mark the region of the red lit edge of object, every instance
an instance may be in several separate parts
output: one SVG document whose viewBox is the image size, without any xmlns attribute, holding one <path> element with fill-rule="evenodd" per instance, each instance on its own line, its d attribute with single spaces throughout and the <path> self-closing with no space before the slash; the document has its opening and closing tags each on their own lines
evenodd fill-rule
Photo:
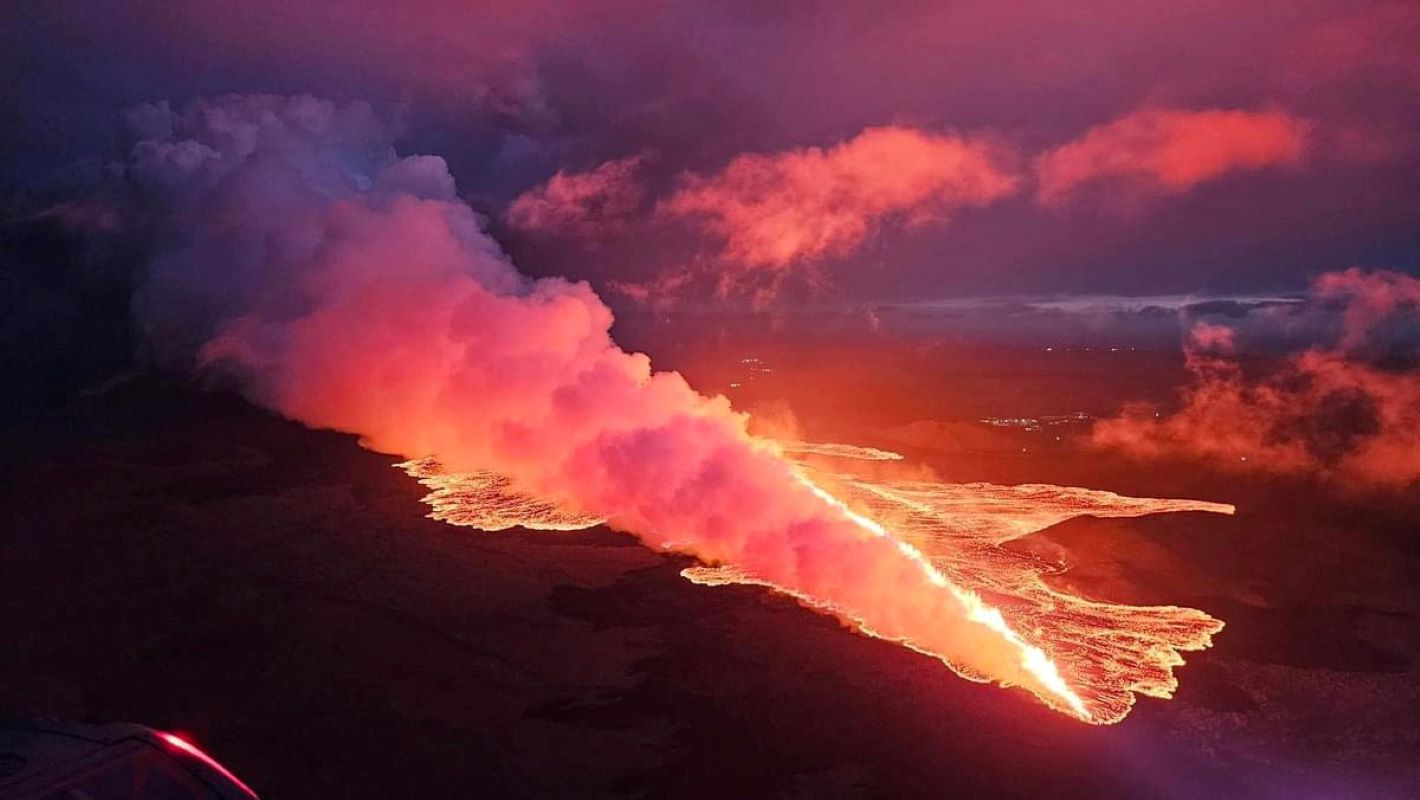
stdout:
<svg viewBox="0 0 1420 800">
<path fill-rule="evenodd" d="M 255 799 L 258 795 L 247 785 L 221 764 L 190 742 L 174 734 L 166 732 L 158 732 L 159 738 L 170 746 L 196 758 L 206 765 L 213 769 L 238 786 Z"/>
</svg>

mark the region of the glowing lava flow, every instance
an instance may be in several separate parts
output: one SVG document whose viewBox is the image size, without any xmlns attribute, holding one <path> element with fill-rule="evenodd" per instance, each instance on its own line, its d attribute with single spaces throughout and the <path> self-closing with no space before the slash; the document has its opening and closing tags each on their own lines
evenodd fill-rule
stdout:
<svg viewBox="0 0 1420 800">
<path fill-rule="evenodd" d="M 870 461 L 901 461 L 904 457 L 897 453 L 873 448 L 834 443 L 819 443 L 796 441 L 778 442 L 781 452 L 791 457 L 812 456 L 825 456 Z"/>
<path fill-rule="evenodd" d="M 1224 623 L 1198 610 L 1171 606 L 1141 607 L 1095 601 L 1052 589 L 1041 577 L 1065 568 L 1003 545 L 1076 516 L 1123 517 L 1182 511 L 1233 514 L 1233 506 L 1194 500 L 1133 498 L 1097 490 L 1049 485 L 950 484 L 921 481 L 896 482 L 871 479 L 840 469 L 829 470 L 808 461 L 818 455 L 837 460 L 892 461 L 895 453 L 851 446 L 792 443 L 782 450 L 798 458 L 799 479 L 819 498 L 870 534 L 893 540 L 900 552 L 919 565 L 931 583 L 944 589 L 965 609 L 967 618 L 1010 643 L 1020 654 L 1020 666 L 1036 685 L 1025 685 L 1052 708 L 1096 724 L 1116 723 L 1128 714 L 1137 694 L 1166 698 L 1178 687 L 1172 668 L 1184 663 L 1178 652 L 1206 648 Z M 572 530 L 594 526 L 603 520 L 570 512 L 514 490 L 507 478 L 486 472 L 463 475 L 443 472 L 433 460 L 415 460 L 398 465 L 433 491 L 425 498 L 433 518 L 486 530 L 503 530 L 514 526 L 542 530 Z M 696 565 L 682 571 L 682 576 L 701 585 L 754 584 L 788 594 L 814 609 L 840 617 L 866 635 L 887 639 L 863 622 L 819 599 L 797 592 L 728 565 Z M 960 676 L 977 682 L 991 679 L 917 643 L 898 639 L 899 643 L 939 659 Z"/>
<path fill-rule="evenodd" d="M 1079 697 L 1062 678 L 1055 663 L 1040 649 L 1027 643 L 1007 624 L 999 610 L 986 605 L 976 593 L 953 584 L 914 545 L 896 538 L 896 545 L 902 553 L 920 565 L 933 584 L 946 589 L 967 609 L 968 619 L 989 628 L 1009 642 L 1021 652 L 1023 668 L 1037 679 L 1058 701 L 1062 701 L 1076 714 L 1088 722 L 1092 716 Z M 856 512 L 801 474 L 800 479 L 820 498 L 860 526 L 881 537 L 892 539 L 892 535 L 879 523 Z M 858 620 L 858 627 L 867 632 L 867 625 Z M 1054 706 L 1052 698 L 1041 696 Z"/>
<path fill-rule="evenodd" d="M 432 491 L 423 500 L 435 509 L 428 516 L 448 523 L 493 532 L 519 527 L 535 530 L 566 531 L 582 530 L 606 522 L 602 518 L 569 512 L 538 498 L 516 492 L 508 478 L 493 472 L 445 473 L 434 459 L 419 459 L 396 464 Z"/>
</svg>

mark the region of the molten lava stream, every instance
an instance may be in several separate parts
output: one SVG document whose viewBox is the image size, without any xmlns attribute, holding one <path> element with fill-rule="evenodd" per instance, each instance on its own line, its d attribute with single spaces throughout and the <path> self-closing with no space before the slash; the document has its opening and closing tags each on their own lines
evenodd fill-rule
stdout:
<svg viewBox="0 0 1420 800">
<path fill-rule="evenodd" d="M 1105 491 L 1050 485 L 1011 485 L 876 481 L 848 471 L 830 471 L 807 462 L 813 456 L 831 456 L 835 461 L 892 460 L 896 454 L 854 446 L 794 443 L 784 448 L 786 455 L 798 457 L 798 478 L 823 502 L 871 536 L 891 541 L 982 635 L 1007 644 L 1019 662 L 1003 676 L 1000 669 L 989 674 L 953 659 L 942 645 L 912 637 L 883 635 L 864 621 L 825 600 L 764 579 L 734 565 L 698 565 L 682 570 L 683 577 L 704 585 L 755 584 L 788 594 L 814 609 L 837 616 L 866 635 L 889 639 L 935 657 L 965 679 L 1021 684 L 1054 709 L 1094 724 L 1115 723 L 1127 716 L 1138 694 L 1168 698 L 1178 686 L 1172 669 L 1184 662 L 1179 652 L 1207 648 L 1223 623 L 1199 610 L 1171 606 L 1141 607 L 1097 601 L 1051 589 L 1041 576 L 1061 569 L 1002 545 L 1079 515 L 1126 517 L 1178 511 L 1234 512 L 1231 506 L 1201 501 L 1126 497 Z M 432 490 L 425 498 L 435 519 L 492 531 L 516 526 L 540 530 L 574 530 L 598 524 L 604 520 L 571 512 L 516 491 L 508 479 L 492 473 L 447 474 L 431 459 L 398 465 Z M 974 635 L 953 629 L 948 638 Z"/>
<path fill-rule="evenodd" d="M 1056 709 L 1066 709 L 1088 722 L 1092 717 L 1084 703 L 1062 677 L 1054 661 L 1039 648 L 1028 643 L 1007 623 L 999 610 L 983 602 L 978 594 L 962 587 L 948 578 L 912 544 L 892 536 L 880 523 L 853 510 L 844 502 L 823 489 L 801 473 L 800 478 L 821 499 L 858 525 L 878 536 L 895 541 L 898 549 L 918 564 L 933 584 L 946 590 L 963 608 L 968 619 L 1009 642 L 1018 652 L 1021 666 L 1034 682 L 1027 686 L 1043 700 Z M 849 614 L 841 614 L 852 619 L 860 630 L 870 632 L 868 625 Z M 921 644 L 904 638 L 903 643 L 926 652 Z M 939 652 L 932 653 L 947 661 Z"/>
</svg>

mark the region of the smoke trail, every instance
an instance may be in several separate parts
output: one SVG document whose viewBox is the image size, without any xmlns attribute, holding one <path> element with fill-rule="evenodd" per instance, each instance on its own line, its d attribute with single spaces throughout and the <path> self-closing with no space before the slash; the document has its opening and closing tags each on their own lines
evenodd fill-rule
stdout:
<svg viewBox="0 0 1420 800">
<path fill-rule="evenodd" d="M 158 355 L 233 377 L 250 399 L 311 426 L 358 433 L 372 449 L 411 456 L 432 455 L 455 471 L 495 470 L 519 490 L 559 507 L 602 518 L 655 547 L 689 553 L 710 564 L 728 564 L 841 610 L 887 638 L 906 641 L 1001 682 L 1025 685 L 1052 704 L 1087 717 L 1042 651 L 1024 642 L 976 597 L 952 584 L 915 549 L 852 513 L 800 476 L 774 446 L 755 440 L 725 399 L 699 396 L 677 373 L 653 372 L 647 356 L 621 351 L 609 336 L 612 314 L 585 283 L 522 277 L 461 201 L 442 158 L 394 155 L 391 130 L 364 105 L 341 106 L 307 97 L 232 97 L 194 104 L 180 114 L 152 105 L 138 114 L 148 137 L 138 145 L 127 174 L 146 195 L 158 199 L 167 221 L 161 252 L 152 262 L 135 307 Z"/>
</svg>

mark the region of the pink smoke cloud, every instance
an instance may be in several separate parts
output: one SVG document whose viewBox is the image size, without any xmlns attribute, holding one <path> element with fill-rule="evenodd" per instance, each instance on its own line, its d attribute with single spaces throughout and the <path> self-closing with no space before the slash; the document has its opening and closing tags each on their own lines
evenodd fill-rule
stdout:
<svg viewBox="0 0 1420 800">
<path fill-rule="evenodd" d="M 1036 161 L 1037 199 L 1044 205 L 1060 205 L 1087 187 L 1103 183 L 1159 194 L 1177 194 L 1233 171 L 1299 163 L 1306 150 L 1309 124 L 1280 110 L 1247 111 L 1218 109 L 1198 111 L 1153 109 L 1138 111 L 1097 126 L 1076 139 L 1042 154 Z"/>
<path fill-rule="evenodd" d="M 1144 405 L 1128 406 L 1120 417 L 1100 422 L 1093 431 L 1093 443 L 1144 458 L 1185 457 L 1206 460 L 1229 470 L 1316 475 L 1352 488 L 1404 489 L 1420 481 L 1420 373 L 1382 369 L 1363 360 L 1357 351 L 1369 344 L 1376 326 L 1400 313 L 1414 313 L 1420 305 L 1420 280 L 1400 273 L 1351 270 L 1323 275 L 1313 284 L 1314 301 L 1345 303 L 1340 340 L 1332 347 L 1315 347 L 1289 357 L 1282 365 L 1260 377 L 1248 377 L 1235 356 L 1235 334 L 1231 328 L 1208 324 L 1195 325 L 1185 345 L 1186 365 L 1193 383 L 1181 393 L 1182 408 L 1167 417 Z"/>
<path fill-rule="evenodd" d="M 657 208 L 662 217 L 686 220 L 703 227 L 723 243 L 716 259 L 723 290 L 758 272 L 780 276 L 814 262 L 850 254 L 887 221 L 896 219 L 909 226 L 940 220 L 961 207 L 987 205 L 1015 192 L 1017 180 L 1003 165 L 998 149 L 985 140 L 930 133 L 902 126 L 869 127 L 851 139 L 827 148 L 811 147 L 769 154 L 740 154 L 716 175 L 684 175 L 680 188 Z"/>
<path fill-rule="evenodd" d="M 638 155 L 606 162 L 587 172 L 571 173 L 560 171 L 547 181 L 517 197 L 504 214 L 509 224 L 524 231 L 556 235 L 588 237 L 623 230 L 647 195 L 638 174 L 646 159 Z"/>
<path fill-rule="evenodd" d="M 620 350 L 609 334 L 613 315 L 585 283 L 523 277 L 456 195 L 441 160 L 432 157 L 359 159 L 346 151 L 339 120 L 364 120 L 359 110 L 304 98 L 251 100 L 226 98 L 214 128 L 206 111 L 170 116 L 171 132 L 140 147 L 131 175 L 140 183 L 158 182 L 175 228 L 151 265 L 138 311 L 148 334 L 179 346 L 191 342 L 203 368 L 237 380 L 248 398 L 308 425 L 356 433 L 367 447 L 404 456 L 434 456 L 455 470 L 491 469 L 509 477 L 519 490 L 609 521 L 653 547 L 688 553 L 710 564 L 728 564 L 828 605 L 886 638 L 908 641 L 978 674 L 1048 693 L 1021 642 L 1004 637 L 912 548 L 856 520 L 805 482 L 775 446 L 753 438 L 724 397 L 702 397 L 678 373 L 653 371 L 647 356 Z"/>
</svg>

